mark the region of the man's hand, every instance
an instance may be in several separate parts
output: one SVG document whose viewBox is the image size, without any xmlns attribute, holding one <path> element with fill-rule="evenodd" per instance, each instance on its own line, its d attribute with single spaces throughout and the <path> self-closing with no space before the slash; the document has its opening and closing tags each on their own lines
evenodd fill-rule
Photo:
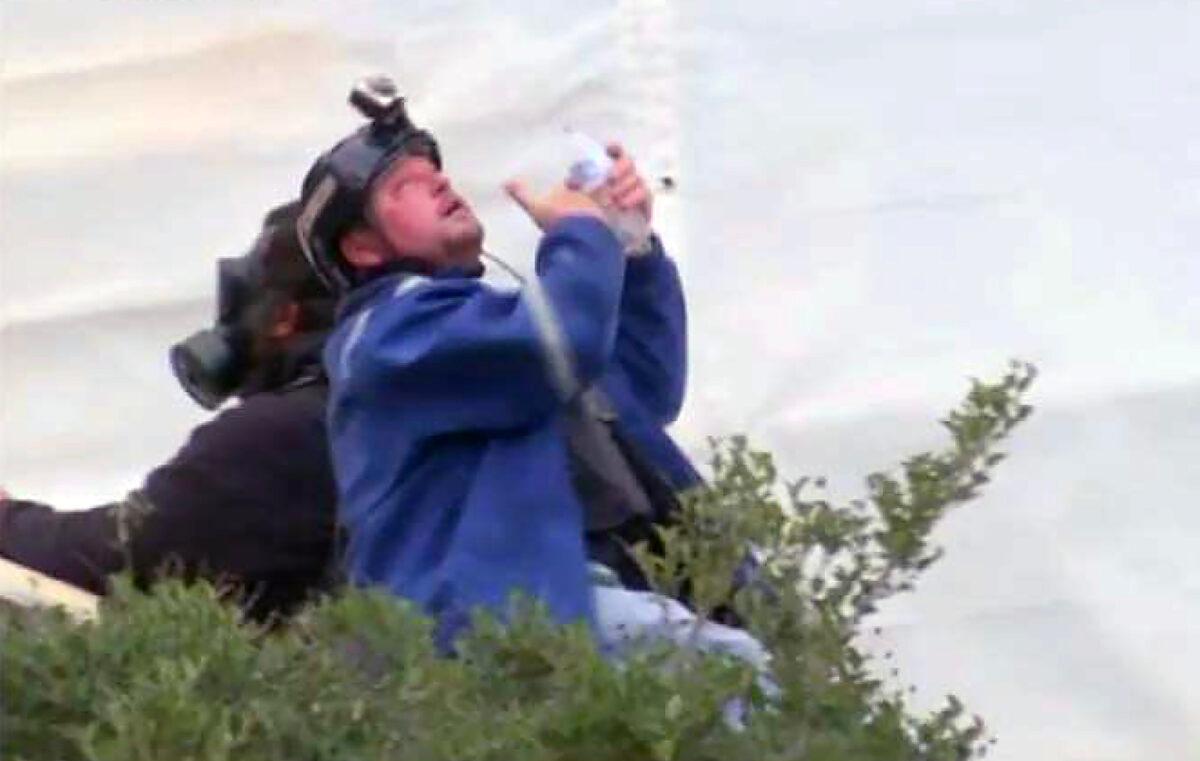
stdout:
<svg viewBox="0 0 1200 761">
<path fill-rule="evenodd" d="M 564 217 L 576 215 L 590 216 L 601 220 L 605 220 L 604 211 L 596 200 L 577 189 L 561 185 L 543 197 L 539 198 L 533 195 L 523 183 L 514 180 L 506 183 L 504 187 L 509 196 L 525 210 L 540 229 L 545 230 Z"/>
<path fill-rule="evenodd" d="M 606 207 L 610 206 L 620 211 L 628 211 L 633 210 L 644 216 L 648 224 L 652 219 L 653 195 L 644 179 L 639 173 L 633 160 L 619 142 L 611 142 L 606 147 L 607 153 L 614 161 L 614 166 L 605 184 L 602 201 Z"/>
<path fill-rule="evenodd" d="M 589 194 L 585 194 L 578 188 L 562 185 L 541 199 L 534 196 L 523 183 L 514 180 L 505 184 L 505 190 L 530 216 L 543 231 L 563 217 L 582 214 L 605 220 L 612 211 L 622 212 L 633 211 L 645 217 L 648 224 L 652 219 L 653 196 L 648 185 L 639 173 L 633 160 L 619 142 L 611 142 L 605 148 L 614 164 L 604 185 Z"/>
</svg>

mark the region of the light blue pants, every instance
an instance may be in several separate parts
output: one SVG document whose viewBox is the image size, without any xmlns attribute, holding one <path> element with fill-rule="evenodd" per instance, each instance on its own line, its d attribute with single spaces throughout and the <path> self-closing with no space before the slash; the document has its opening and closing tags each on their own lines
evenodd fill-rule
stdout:
<svg viewBox="0 0 1200 761">
<path fill-rule="evenodd" d="M 592 563 L 591 569 L 595 615 L 601 649 L 618 659 L 638 648 L 666 641 L 704 653 L 725 654 L 741 660 L 754 667 L 759 674 L 759 687 L 769 696 L 778 695 L 778 690 L 769 673 L 770 654 L 758 640 L 745 631 L 709 621 L 702 621 L 678 601 L 657 593 L 631 590 L 621 587 L 614 573 L 605 566 Z M 745 707 L 739 700 L 726 706 L 726 719 L 735 729 L 744 726 Z"/>
</svg>

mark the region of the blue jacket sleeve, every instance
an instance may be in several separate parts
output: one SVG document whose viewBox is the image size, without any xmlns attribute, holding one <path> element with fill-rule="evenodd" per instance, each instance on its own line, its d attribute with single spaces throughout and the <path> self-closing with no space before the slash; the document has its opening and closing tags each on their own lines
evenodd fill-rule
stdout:
<svg viewBox="0 0 1200 761">
<path fill-rule="evenodd" d="M 401 290 L 372 306 L 358 346 L 354 347 L 356 384 L 385 409 L 402 409 L 406 428 L 428 435 L 467 430 L 518 428 L 550 414 L 602 374 L 612 358 L 625 262 L 618 241 L 604 224 L 588 217 L 571 217 L 551 228 L 542 239 L 537 255 L 537 275 L 518 292 L 496 291 L 474 278 L 432 279 L 407 291 Z"/>
<path fill-rule="evenodd" d="M 654 237 L 652 252 L 629 259 L 621 301 L 618 335 L 615 348 L 616 370 L 640 407 L 660 426 L 670 425 L 678 416 L 683 405 L 687 376 L 687 320 L 684 296 L 676 265 L 665 254 L 659 240 Z"/>
</svg>

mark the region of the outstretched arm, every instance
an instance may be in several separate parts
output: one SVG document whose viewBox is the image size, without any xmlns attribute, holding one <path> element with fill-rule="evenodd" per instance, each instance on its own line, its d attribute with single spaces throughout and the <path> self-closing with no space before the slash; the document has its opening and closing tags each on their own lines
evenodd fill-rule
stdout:
<svg viewBox="0 0 1200 761">
<path fill-rule="evenodd" d="M 120 503 L 105 505 L 81 511 L 61 511 L 39 502 L 4 497 L 0 502 L 0 556 L 60 580 L 98 594 L 105 591 L 107 576 L 124 568 L 124 559 L 118 548 L 118 521 L 120 517 Z"/>
</svg>

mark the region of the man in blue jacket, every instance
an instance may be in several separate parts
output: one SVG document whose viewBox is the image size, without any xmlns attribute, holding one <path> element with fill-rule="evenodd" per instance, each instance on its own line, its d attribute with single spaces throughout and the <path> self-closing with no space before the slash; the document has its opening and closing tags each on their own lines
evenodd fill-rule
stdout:
<svg viewBox="0 0 1200 761">
<path fill-rule="evenodd" d="M 513 182 L 506 189 L 544 232 L 537 252 L 536 275 L 516 291 L 497 290 L 481 281 L 484 228 L 442 171 L 440 152 L 432 136 L 412 125 L 394 92 L 380 88 L 363 109 L 373 120 L 320 157 L 305 178 L 298 233 L 311 264 L 343 296 L 337 326 L 324 351 L 331 387 L 329 424 L 342 521 L 348 532 L 347 569 L 354 583 L 384 586 L 439 618 L 443 643 L 460 630 L 476 607 L 502 613 L 514 591 L 535 597 L 561 622 L 593 620 L 586 535 L 616 528 L 626 517 L 655 513 L 653 480 L 673 491 L 696 484 L 697 474 L 664 431 L 681 408 L 686 376 L 685 309 L 678 273 L 655 237 L 634 255 L 625 253 L 606 221 L 616 210 L 651 214 L 651 193 L 620 145 L 608 146 L 616 165 L 603 191 L 589 195 L 565 186 L 540 199 Z"/>
</svg>

